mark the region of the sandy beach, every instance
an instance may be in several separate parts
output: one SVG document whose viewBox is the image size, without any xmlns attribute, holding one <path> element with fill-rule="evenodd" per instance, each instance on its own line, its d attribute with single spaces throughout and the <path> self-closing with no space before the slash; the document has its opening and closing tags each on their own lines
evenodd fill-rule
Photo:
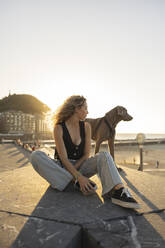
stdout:
<svg viewBox="0 0 165 248">
<path fill-rule="evenodd" d="M 153 174 L 160 174 L 160 176 L 165 176 L 165 144 L 161 144 L 157 143 L 159 144 L 148 144 L 144 145 L 143 150 L 143 170 L 146 172 Z M 127 145 L 119 144 L 115 146 L 115 161 L 117 165 L 121 165 L 123 167 L 128 167 L 132 169 L 138 169 L 140 161 L 139 149 L 137 145 L 133 145 L 129 144 Z M 101 146 L 100 151 L 107 151 L 108 149 L 107 145 L 103 145 L 105 146 Z M 157 169 L 156 167 L 156 162 L 159 161 L 159 165 Z M 92 155 L 94 151 L 95 150 L 92 150 Z"/>
</svg>

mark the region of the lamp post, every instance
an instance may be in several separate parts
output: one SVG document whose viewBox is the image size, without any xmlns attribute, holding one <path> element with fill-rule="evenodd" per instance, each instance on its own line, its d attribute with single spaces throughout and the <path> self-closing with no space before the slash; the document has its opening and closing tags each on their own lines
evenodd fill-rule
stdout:
<svg viewBox="0 0 165 248">
<path fill-rule="evenodd" d="M 138 143 L 140 155 L 140 164 L 138 169 L 139 171 L 143 171 L 143 143 L 144 145 L 145 135 L 142 133 L 138 133 L 136 137 L 136 139 Z"/>
</svg>

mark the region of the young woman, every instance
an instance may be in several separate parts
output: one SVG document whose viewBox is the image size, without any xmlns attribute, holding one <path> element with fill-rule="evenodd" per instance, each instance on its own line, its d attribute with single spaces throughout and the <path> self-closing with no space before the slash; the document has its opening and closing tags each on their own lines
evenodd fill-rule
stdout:
<svg viewBox="0 0 165 248">
<path fill-rule="evenodd" d="M 113 203 L 128 208 L 140 208 L 139 204 L 132 197 L 127 189 L 125 189 L 122 182 L 113 160 L 109 152 L 100 152 L 90 158 L 91 140 L 91 131 L 90 124 L 84 121 L 88 113 L 87 101 L 83 96 L 73 95 L 65 100 L 62 106 L 57 111 L 55 115 L 54 137 L 56 146 L 55 159 L 51 159 L 44 153 L 40 151 L 34 151 L 31 156 L 31 161 L 34 168 L 38 173 L 50 183 L 53 188 L 63 191 L 68 184 L 72 181 L 76 184 L 84 195 L 95 193 L 96 186 L 89 178 L 95 174 L 98 174 L 102 184 L 102 195 L 110 197 Z"/>
</svg>

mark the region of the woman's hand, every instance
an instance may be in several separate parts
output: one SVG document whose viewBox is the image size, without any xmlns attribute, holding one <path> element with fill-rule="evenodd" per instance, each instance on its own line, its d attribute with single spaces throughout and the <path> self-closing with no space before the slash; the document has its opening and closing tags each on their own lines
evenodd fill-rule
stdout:
<svg viewBox="0 0 165 248">
<path fill-rule="evenodd" d="M 90 180 L 86 177 L 82 175 L 78 177 L 78 181 L 80 185 L 80 190 L 85 194 L 94 193 L 95 191 L 93 187 L 90 182 Z"/>
</svg>

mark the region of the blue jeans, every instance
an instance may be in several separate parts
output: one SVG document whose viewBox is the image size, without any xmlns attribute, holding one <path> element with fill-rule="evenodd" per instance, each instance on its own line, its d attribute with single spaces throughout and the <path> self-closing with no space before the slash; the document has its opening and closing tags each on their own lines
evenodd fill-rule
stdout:
<svg viewBox="0 0 165 248">
<path fill-rule="evenodd" d="M 102 185 L 102 195 L 106 194 L 107 193 L 113 189 L 117 184 L 122 184 L 122 182 L 120 176 L 112 158 L 109 152 L 100 152 L 95 155 L 96 156 L 91 157 L 84 161 L 79 169 L 80 173 L 89 178 L 97 173 L 101 181 Z M 59 160 L 55 160 L 50 158 L 44 152 L 40 151 L 34 151 L 31 155 L 31 162 L 34 168 L 40 175 L 41 176 L 49 182 L 53 188 L 57 188 L 58 190 L 63 191 L 68 184 L 70 183 L 73 178 L 73 176 L 66 170 L 64 166 L 60 164 Z M 71 160 L 70 160 L 73 165 L 74 165 L 75 161 Z"/>
</svg>

